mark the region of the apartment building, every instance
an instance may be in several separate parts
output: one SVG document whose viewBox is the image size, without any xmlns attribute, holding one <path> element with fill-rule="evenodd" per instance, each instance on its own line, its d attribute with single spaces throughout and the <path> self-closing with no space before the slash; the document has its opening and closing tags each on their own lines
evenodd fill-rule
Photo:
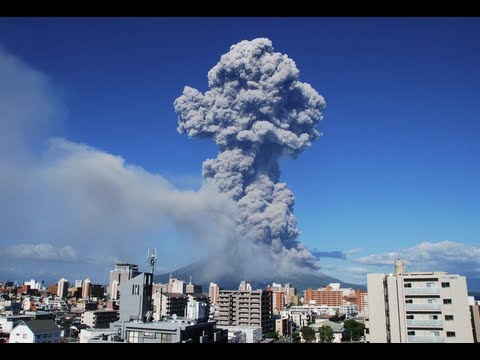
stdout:
<svg viewBox="0 0 480 360">
<path fill-rule="evenodd" d="M 466 282 L 465 276 L 440 272 L 424 272 L 408 273 L 404 272 L 403 260 L 397 259 L 395 266 L 396 272 L 392 274 L 367 274 L 368 310 L 368 317 L 366 321 L 366 336 L 367 342 L 378 343 L 473 343 L 473 337 Z"/>
<path fill-rule="evenodd" d="M 240 290 L 220 290 L 217 301 L 218 312 L 215 316 L 218 327 L 227 326 L 261 326 L 264 333 L 274 330 L 274 326 L 272 310 L 272 292 L 267 290 L 251 290 L 250 284 L 241 284 Z"/>
</svg>

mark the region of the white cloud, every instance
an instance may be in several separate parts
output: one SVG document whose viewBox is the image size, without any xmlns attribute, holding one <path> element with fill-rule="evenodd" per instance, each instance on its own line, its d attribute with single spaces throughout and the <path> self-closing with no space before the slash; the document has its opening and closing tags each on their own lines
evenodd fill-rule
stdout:
<svg viewBox="0 0 480 360">
<path fill-rule="evenodd" d="M 19 259 L 31 261 L 42 261 L 65 262 L 76 262 L 80 260 L 78 254 L 71 246 L 55 247 L 50 244 L 40 243 L 42 244 L 19 244 L 0 249 L 0 256 L 4 258 L 7 257 L 10 259 Z"/>
<path fill-rule="evenodd" d="M 217 250 L 222 248 L 232 235 L 237 211 L 235 203 L 225 195 L 220 194 L 207 184 L 197 191 L 179 190 L 163 177 L 127 163 L 122 157 L 113 155 L 87 145 L 75 143 L 63 138 L 49 138 L 48 134 L 54 124 L 66 112 L 49 77 L 27 65 L 14 56 L 0 49 L 0 245 L 3 269 L 18 269 L 25 274 L 41 271 L 35 263 L 51 261 L 56 271 L 73 271 L 65 265 L 61 268 L 58 261 L 88 263 L 92 270 L 104 271 L 103 278 L 108 278 L 108 270 L 94 263 L 95 259 L 111 268 L 114 258 L 134 262 L 143 261 L 147 247 L 146 238 L 158 248 L 184 245 L 185 251 L 194 254 L 203 248 Z M 16 265 L 21 259 L 25 260 L 21 269 Z M 172 228 L 176 233 L 171 236 Z"/>
<path fill-rule="evenodd" d="M 445 240 L 438 242 L 423 242 L 415 246 L 395 251 L 371 255 L 352 260 L 361 264 L 378 267 L 389 266 L 392 272 L 395 259 L 400 258 L 404 259 L 406 265 L 407 271 L 437 271 L 446 271 L 452 273 L 459 273 L 462 275 L 473 275 L 478 277 L 480 272 L 480 247 L 452 241 Z"/>
<path fill-rule="evenodd" d="M 360 274 L 364 275 L 369 272 L 369 269 L 366 267 L 359 267 L 353 266 L 346 269 L 353 274 Z"/>
</svg>

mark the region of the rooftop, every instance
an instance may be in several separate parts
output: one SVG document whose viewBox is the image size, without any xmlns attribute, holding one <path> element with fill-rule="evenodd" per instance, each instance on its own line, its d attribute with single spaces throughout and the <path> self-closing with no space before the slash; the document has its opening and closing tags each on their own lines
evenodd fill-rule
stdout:
<svg viewBox="0 0 480 360">
<path fill-rule="evenodd" d="M 41 320 L 35 319 L 33 320 L 21 321 L 19 325 L 25 325 L 35 334 L 53 332 L 61 332 L 61 329 L 57 326 L 53 320 L 49 319 L 43 319 Z"/>
</svg>

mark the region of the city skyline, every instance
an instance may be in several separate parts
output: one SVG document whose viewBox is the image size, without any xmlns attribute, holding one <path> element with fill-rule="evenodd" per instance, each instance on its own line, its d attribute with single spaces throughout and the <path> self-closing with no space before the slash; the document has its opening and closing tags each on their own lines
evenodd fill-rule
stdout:
<svg viewBox="0 0 480 360">
<path fill-rule="evenodd" d="M 479 18 L 32 18 L 0 18 L 0 193 L 2 217 L 0 221 L 0 279 L 21 281 L 31 279 L 89 279 L 104 284 L 117 261 L 138 264 L 140 271 L 148 271 L 147 248 L 158 248 L 156 273 L 172 271 L 211 254 L 223 233 L 212 224 L 228 215 L 221 200 L 213 201 L 212 194 L 202 186 L 202 162 L 218 155 L 213 141 L 191 139 L 177 132 L 178 117 L 173 104 L 187 86 L 207 91 L 207 73 L 235 43 L 260 37 L 271 39 L 275 51 L 289 56 L 299 69 L 299 80 L 308 83 L 325 98 L 324 118 L 316 127 L 323 135 L 297 158 L 280 158 L 281 179 L 292 190 L 295 200 L 294 212 L 300 232 L 298 239 L 317 257 L 323 273 L 349 283 L 366 284 L 366 273 L 391 273 L 395 257 L 405 258 L 408 271 L 445 271 L 480 279 L 479 210 L 478 130 L 475 105 L 480 93 L 480 51 L 476 43 L 480 30 Z"/>
</svg>

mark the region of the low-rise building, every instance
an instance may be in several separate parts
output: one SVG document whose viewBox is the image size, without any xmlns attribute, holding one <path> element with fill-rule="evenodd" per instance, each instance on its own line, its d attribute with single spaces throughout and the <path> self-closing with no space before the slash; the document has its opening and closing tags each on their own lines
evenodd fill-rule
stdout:
<svg viewBox="0 0 480 360">
<path fill-rule="evenodd" d="M 175 318 L 162 321 L 144 322 L 117 322 L 112 328 L 116 326 L 120 327 L 120 337 L 129 343 L 226 343 L 228 340 L 228 331 L 215 328 L 215 322 L 207 322 L 197 323 L 193 320 L 177 317 Z"/>
<path fill-rule="evenodd" d="M 10 334 L 13 328 L 19 324 L 22 320 L 24 321 L 32 319 L 33 317 L 29 315 L 0 315 L 0 333 L 6 334 Z"/>
<path fill-rule="evenodd" d="M 228 342 L 242 342 L 242 336 L 238 332 L 244 334 L 245 339 L 245 343 L 259 343 L 262 339 L 262 327 L 256 326 L 221 326 L 222 330 L 227 330 L 229 335 L 229 339 L 234 338 L 237 340 L 231 339 L 233 340 Z"/>
<path fill-rule="evenodd" d="M 9 343 L 59 343 L 61 336 L 61 329 L 57 326 L 53 320 L 33 320 L 20 321 L 20 323 L 12 329 L 9 339 Z"/>
<path fill-rule="evenodd" d="M 110 324 L 118 320 L 118 311 L 114 310 L 110 310 L 102 309 L 103 310 L 86 311 L 82 314 L 81 319 L 81 323 L 93 328 L 109 328 Z"/>
</svg>

